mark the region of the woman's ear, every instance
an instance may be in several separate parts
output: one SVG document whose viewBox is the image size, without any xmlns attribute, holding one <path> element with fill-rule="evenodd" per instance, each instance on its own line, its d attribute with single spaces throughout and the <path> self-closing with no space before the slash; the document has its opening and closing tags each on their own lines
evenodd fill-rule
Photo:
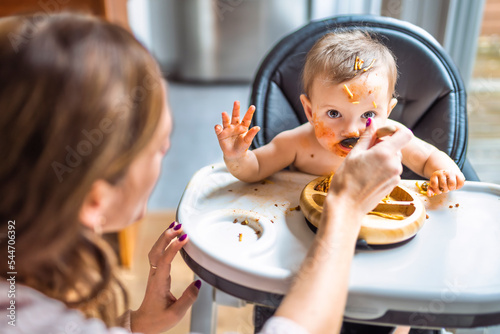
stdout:
<svg viewBox="0 0 500 334">
<path fill-rule="evenodd" d="M 397 105 L 398 101 L 396 98 L 392 98 L 389 105 L 388 115 L 386 116 L 389 116 L 392 111 L 396 105 Z"/>
<path fill-rule="evenodd" d="M 106 213 L 108 212 L 110 204 L 109 200 L 112 192 L 112 186 L 107 182 L 103 180 L 96 180 L 85 197 L 79 212 L 79 218 L 81 223 L 85 226 L 96 232 L 102 232 L 102 227 L 106 221 Z"/>
<path fill-rule="evenodd" d="M 312 105 L 310 100 L 307 96 L 306 94 L 301 94 L 300 97 L 301 103 L 302 103 L 305 114 L 308 120 L 308 121 L 312 123 L 313 118 L 312 115 Z"/>
</svg>

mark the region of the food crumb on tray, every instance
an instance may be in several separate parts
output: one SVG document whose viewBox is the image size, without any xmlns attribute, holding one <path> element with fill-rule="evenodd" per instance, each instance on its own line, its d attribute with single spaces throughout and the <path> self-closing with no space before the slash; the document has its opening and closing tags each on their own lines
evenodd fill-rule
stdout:
<svg viewBox="0 0 500 334">
<path fill-rule="evenodd" d="M 288 210 L 292 211 L 300 211 L 300 205 L 296 206 L 298 207 L 293 207 Z"/>
<path fill-rule="evenodd" d="M 242 233 L 239 233 L 239 242 L 243 241 L 242 240 Z"/>
</svg>

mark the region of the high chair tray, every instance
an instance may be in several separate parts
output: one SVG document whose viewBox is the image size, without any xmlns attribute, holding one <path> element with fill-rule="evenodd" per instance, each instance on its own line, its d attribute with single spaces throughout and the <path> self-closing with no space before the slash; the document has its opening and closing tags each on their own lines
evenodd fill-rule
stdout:
<svg viewBox="0 0 500 334">
<path fill-rule="evenodd" d="M 395 248 L 356 251 L 351 269 L 348 300 L 345 312 L 345 318 L 376 323 L 404 324 L 421 327 L 450 327 L 459 328 L 485 326 L 500 324 L 500 185 L 467 181 L 461 190 L 431 198 L 418 194 L 426 209 L 428 219 L 413 239 Z M 190 240 L 183 250 L 183 255 L 190 267 L 201 277 L 216 287 L 239 298 L 270 306 L 277 306 L 289 288 L 293 275 L 299 268 L 315 236 L 306 223 L 303 215 L 298 207 L 301 191 L 316 176 L 290 171 L 282 171 L 261 182 L 249 184 L 238 181 L 228 172 L 223 164 L 215 164 L 203 168 L 196 173 L 187 186 L 177 209 L 177 218 Z M 415 181 L 403 180 L 401 184 L 411 191 L 418 193 Z"/>
</svg>

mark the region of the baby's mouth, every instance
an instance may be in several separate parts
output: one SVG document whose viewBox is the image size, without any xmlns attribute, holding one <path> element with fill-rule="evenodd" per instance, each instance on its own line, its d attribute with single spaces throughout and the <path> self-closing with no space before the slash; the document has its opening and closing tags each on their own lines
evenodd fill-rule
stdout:
<svg viewBox="0 0 500 334">
<path fill-rule="evenodd" d="M 355 146 L 359 139 L 359 137 L 350 137 L 352 138 L 347 138 L 341 141 L 340 144 L 344 147 L 350 149 L 351 149 Z"/>
</svg>

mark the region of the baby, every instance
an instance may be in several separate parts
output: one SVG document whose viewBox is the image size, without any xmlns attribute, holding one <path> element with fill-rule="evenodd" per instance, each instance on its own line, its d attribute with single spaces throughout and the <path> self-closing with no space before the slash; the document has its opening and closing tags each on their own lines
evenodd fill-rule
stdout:
<svg viewBox="0 0 500 334">
<path fill-rule="evenodd" d="M 368 33 L 355 31 L 327 34 L 317 41 L 307 55 L 303 76 L 304 93 L 300 97 L 308 122 L 294 129 L 280 133 L 268 144 L 254 150 L 247 150 L 260 128 L 256 126 L 249 129 L 255 108 L 251 105 L 240 123 L 240 105 L 238 101 L 234 103 L 231 120 L 226 112 L 222 113 L 222 125 L 216 125 L 215 129 L 227 168 L 237 178 L 246 182 L 257 182 L 290 165 L 302 172 L 319 175 L 328 175 L 337 169 L 368 125 L 379 127 L 392 125 L 401 130 L 405 126 L 387 118 L 398 101 L 393 97 L 397 76 L 397 69 L 394 57 L 389 49 Z M 427 195 L 431 196 L 458 189 L 463 186 L 465 178 L 456 164 L 446 154 L 435 147 L 415 137 L 402 151 L 402 163 L 416 173 L 430 180 Z"/>
</svg>

